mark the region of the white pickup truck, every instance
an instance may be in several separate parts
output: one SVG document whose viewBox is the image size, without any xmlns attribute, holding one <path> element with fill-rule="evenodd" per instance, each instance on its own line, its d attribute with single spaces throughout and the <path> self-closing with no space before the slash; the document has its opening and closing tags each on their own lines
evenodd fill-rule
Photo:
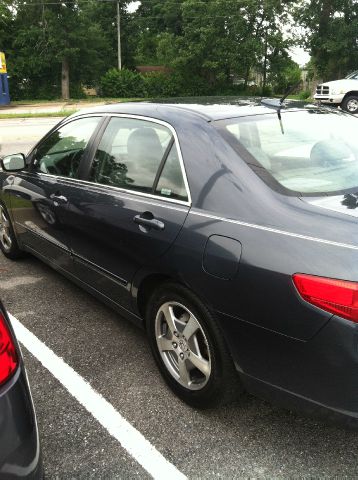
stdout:
<svg viewBox="0 0 358 480">
<path fill-rule="evenodd" d="M 354 114 L 358 113 L 358 71 L 355 71 L 347 76 L 346 78 L 339 80 L 322 83 L 317 86 L 314 99 L 326 104 L 331 104 L 337 106 L 341 106 L 342 109 Z"/>
</svg>

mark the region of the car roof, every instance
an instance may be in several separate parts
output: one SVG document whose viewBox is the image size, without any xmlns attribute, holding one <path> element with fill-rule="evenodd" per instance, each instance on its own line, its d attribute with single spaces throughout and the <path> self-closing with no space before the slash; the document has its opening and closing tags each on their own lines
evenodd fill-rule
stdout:
<svg viewBox="0 0 358 480">
<path fill-rule="evenodd" d="M 160 119 L 167 120 L 175 113 L 183 116 L 193 114 L 202 118 L 207 121 L 213 121 L 245 116 L 269 114 L 274 113 L 274 109 L 260 104 L 260 99 L 253 97 L 190 97 L 186 98 L 176 98 L 137 102 L 129 102 L 103 105 L 80 111 L 74 116 L 92 113 L 132 114 L 137 115 L 150 116 Z M 302 102 L 297 102 L 288 101 L 285 106 L 291 109 L 302 109 L 304 105 Z"/>
</svg>

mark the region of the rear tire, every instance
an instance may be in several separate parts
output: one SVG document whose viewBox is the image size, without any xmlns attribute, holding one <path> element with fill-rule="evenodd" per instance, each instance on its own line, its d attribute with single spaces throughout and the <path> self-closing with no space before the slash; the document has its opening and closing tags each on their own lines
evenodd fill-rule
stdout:
<svg viewBox="0 0 358 480">
<path fill-rule="evenodd" d="M 242 390 L 238 375 L 234 367 L 233 361 L 228 351 L 222 335 L 210 310 L 187 288 L 174 283 L 169 283 L 159 288 L 151 298 L 147 310 L 147 328 L 151 350 L 161 373 L 167 383 L 174 393 L 186 403 L 197 408 L 209 408 L 228 403 L 238 397 Z"/>
<path fill-rule="evenodd" d="M 358 95 L 349 95 L 344 98 L 344 99 L 342 103 L 342 109 L 352 114 L 357 114 L 358 112 Z"/>
<path fill-rule="evenodd" d="M 0 203 L 0 248 L 4 255 L 8 258 L 14 260 L 23 256 L 24 252 L 19 248 L 9 215 L 5 207 Z"/>
</svg>

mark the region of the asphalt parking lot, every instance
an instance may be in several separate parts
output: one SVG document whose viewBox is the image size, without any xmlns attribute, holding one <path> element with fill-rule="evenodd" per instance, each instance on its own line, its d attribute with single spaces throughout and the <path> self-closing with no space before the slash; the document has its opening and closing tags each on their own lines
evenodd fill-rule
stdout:
<svg viewBox="0 0 358 480">
<path fill-rule="evenodd" d="M 31 256 L 16 262 L 11 261 L 0 255 L 0 295 L 10 313 L 56 355 L 61 358 L 116 412 L 139 432 L 148 443 L 142 452 L 149 460 L 130 454 L 126 445 L 122 443 L 102 425 L 95 413 L 89 411 L 87 399 L 78 400 L 65 385 L 56 369 L 49 371 L 47 362 L 41 363 L 38 356 L 29 352 L 25 345 L 23 351 L 37 413 L 42 444 L 46 479 L 87 479 L 150 478 L 148 464 L 156 460 L 152 453 L 157 451 L 173 470 L 173 476 L 193 478 L 281 478 L 302 477 L 357 478 L 356 444 L 358 433 L 324 421 L 307 417 L 299 412 L 292 412 L 249 396 L 243 397 L 241 401 L 218 410 L 198 411 L 186 406 L 167 389 L 152 359 L 144 332 L 137 328 L 53 270 Z M 18 144 L 14 141 L 13 150 L 17 151 Z M 13 147 L 9 140 L 7 148 Z"/>
<path fill-rule="evenodd" d="M 166 388 L 151 357 L 144 333 L 32 256 L 15 263 L 0 256 L 1 296 L 9 311 L 56 354 L 62 358 L 150 442 L 168 461 L 188 478 L 286 478 L 299 475 L 327 477 L 344 476 L 355 477 L 358 473 L 356 458 L 356 443 L 357 433 L 285 410 L 248 396 L 240 402 L 219 410 L 200 412 L 187 407 Z M 40 362 L 23 348 L 39 423 L 47 479 L 64 478 L 148 478 L 148 474 Z"/>
</svg>

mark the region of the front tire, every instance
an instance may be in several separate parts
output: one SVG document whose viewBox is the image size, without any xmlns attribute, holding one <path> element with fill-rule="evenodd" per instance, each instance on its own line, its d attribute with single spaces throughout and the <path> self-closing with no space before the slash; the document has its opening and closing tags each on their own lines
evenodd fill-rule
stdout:
<svg viewBox="0 0 358 480">
<path fill-rule="evenodd" d="M 205 408 L 214 407 L 234 400 L 242 390 L 239 379 L 221 333 L 211 312 L 191 291 L 180 285 L 172 283 L 161 287 L 155 292 L 149 303 L 147 311 L 147 323 L 149 340 L 152 352 L 160 371 L 166 382 L 176 395 L 188 404 L 197 408 Z"/>
<path fill-rule="evenodd" d="M 8 212 L 2 204 L 0 204 L 0 248 L 4 255 L 8 258 L 13 260 L 21 257 L 23 254 L 18 245 Z"/>
<path fill-rule="evenodd" d="M 357 114 L 358 112 L 358 95 L 347 95 L 344 99 L 342 103 L 342 109 L 352 114 Z"/>
</svg>

